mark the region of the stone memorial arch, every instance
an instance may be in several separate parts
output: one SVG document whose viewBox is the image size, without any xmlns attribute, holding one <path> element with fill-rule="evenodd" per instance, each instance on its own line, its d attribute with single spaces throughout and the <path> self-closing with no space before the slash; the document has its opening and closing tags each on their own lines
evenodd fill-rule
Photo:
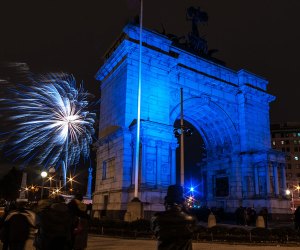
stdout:
<svg viewBox="0 0 300 250">
<path fill-rule="evenodd" d="M 164 35 L 145 29 L 143 29 L 141 116 L 140 166 L 139 177 L 139 198 L 143 202 L 146 217 L 154 211 L 162 210 L 167 187 L 176 182 L 176 148 L 179 146 L 173 132 L 175 121 L 180 118 L 180 88 L 183 88 L 184 119 L 194 126 L 201 136 L 207 152 L 204 162 L 194 173 L 202 180 L 199 189 L 202 201 L 209 206 L 223 207 L 226 212 L 234 212 L 237 207 L 241 206 L 267 207 L 271 213 L 287 213 L 288 201 L 282 198 L 286 187 L 285 180 L 285 162 L 284 155 L 271 149 L 269 118 L 269 103 L 276 98 L 267 93 L 267 80 L 244 70 L 235 71 L 178 47 Z M 134 189 L 134 171 L 133 167 L 135 144 L 138 85 L 139 27 L 132 25 L 127 25 L 118 39 L 105 56 L 105 61 L 97 73 L 96 78 L 101 84 L 101 96 L 96 180 L 95 191 L 93 195 L 93 209 L 100 216 L 106 216 L 114 218 L 123 218 L 128 202 L 132 200 Z M 190 150 L 201 150 L 194 148 Z"/>
</svg>

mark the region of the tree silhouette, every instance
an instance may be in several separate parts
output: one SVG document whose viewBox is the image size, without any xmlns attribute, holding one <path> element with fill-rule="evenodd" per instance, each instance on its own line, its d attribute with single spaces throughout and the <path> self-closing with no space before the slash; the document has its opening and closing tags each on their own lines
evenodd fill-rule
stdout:
<svg viewBox="0 0 300 250">
<path fill-rule="evenodd" d="M 14 167 L 0 180 L 0 197 L 6 200 L 16 200 L 19 196 L 19 191 L 21 183 L 22 173 L 22 172 Z"/>
</svg>

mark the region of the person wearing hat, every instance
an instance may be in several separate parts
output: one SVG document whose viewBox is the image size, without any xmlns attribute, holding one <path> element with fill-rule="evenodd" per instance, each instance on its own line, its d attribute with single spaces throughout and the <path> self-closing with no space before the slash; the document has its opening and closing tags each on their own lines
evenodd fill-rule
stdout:
<svg viewBox="0 0 300 250">
<path fill-rule="evenodd" d="M 39 201 L 38 206 L 36 210 L 37 214 L 37 223 L 38 231 L 35 237 L 34 245 L 36 250 L 60 250 L 71 249 L 72 223 L 72 217 L 69 210 L 68 206 L 65 202 L 64 197 L 59 195 L 53 198 L 48 199 Z"/>
<path fill-rule="evenodd" d="M 192 250 L 192 240 L 193 234 L 196 229 L 196 224 L 197 222 L 195 218 L 187 213 L 184 207 L 183 187 L 176 185 L 172 185 L 168 187 L 167 194 L 165 198 L 165 207 L 166 211 L 155 213 L 151 220 L 151 228 L 155 235 L 158 241 L 157 249 L 160 250 L 170 249 L 175 250 Z"/>
<path fill-rule="evenodd" d="M 75 250 L 82 250 L 87 248 L 88 234 L 88 223 L 87 206 L 82 202 L 83 200 L 83 195 L 79 193 L 74 196 L 76 197 L 69 202 L 68 206 L 73 218 L 72 241 L 72 249 Z"/>
</svg>

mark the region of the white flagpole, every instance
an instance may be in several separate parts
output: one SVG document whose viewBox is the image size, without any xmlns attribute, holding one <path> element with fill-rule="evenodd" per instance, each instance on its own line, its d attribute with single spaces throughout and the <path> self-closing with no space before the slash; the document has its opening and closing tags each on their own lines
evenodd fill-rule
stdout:
<svg viewBox="0 0 300 250">
<path fill-rule="evenodd" d="M 134 197 L 138 198 L 138 192 L 139 164 L 140 144 L 140 122 L 141 102 L 142 74 L 141 75 L 142 69 L 142 41 L 143 13 L 143 0 L 141 0 L 140 13 L 140 18 L 139 23 L 140 21 L 140 26 L 139 33 L 140 31 L 139 38 L 139 62 L 138 83 L 138 93 L 137 114 L 137 126 L 135 154 L 135 182 Z"/>
</svg>

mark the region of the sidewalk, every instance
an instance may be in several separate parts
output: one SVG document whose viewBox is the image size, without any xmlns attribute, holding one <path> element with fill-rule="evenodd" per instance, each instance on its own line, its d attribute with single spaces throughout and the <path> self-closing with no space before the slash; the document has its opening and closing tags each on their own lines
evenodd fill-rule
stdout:
<svg viewBox="0 0 300 250">
<path fill-rule="evenodd" d="M 89 235 L 89 238 L 87 250 L 156 250 L 156 240 L 140 240 L 113 238 L 94 235 Z M 193 250 L 274 250 L 274 248 L 281 250 L 293 250 L 300 249 L 300 244 L 299 246 L 277 245 L 279 244 L 265 246 L 261 245 L 238 245 L 226 243 L 227 244 L 217 243 L 212 243 L 193 243 Z"/>
<path fill-rule="evenodd" d="M 89 235 L 88 241 L 88 245 L 87 250 L 156 250 L 156 244 L 157 244 L 156 240 L 124 239 L 118 238 L 98 236 L 99 235 Z M 298 246 L 281 245 L 277 244 L 271 245 L 251 245 L 247 244 L 243 245 L 224 243 L 216 243 L 210 242 L 204 243 L 193 243 L 193 250 L 274 250 L 274 248 L 277 250 L 295 250 L 300 249 L 300 245 Z M 0 249 L 2 249 L 2 245 L 0 241 Z"/>
</svg>

